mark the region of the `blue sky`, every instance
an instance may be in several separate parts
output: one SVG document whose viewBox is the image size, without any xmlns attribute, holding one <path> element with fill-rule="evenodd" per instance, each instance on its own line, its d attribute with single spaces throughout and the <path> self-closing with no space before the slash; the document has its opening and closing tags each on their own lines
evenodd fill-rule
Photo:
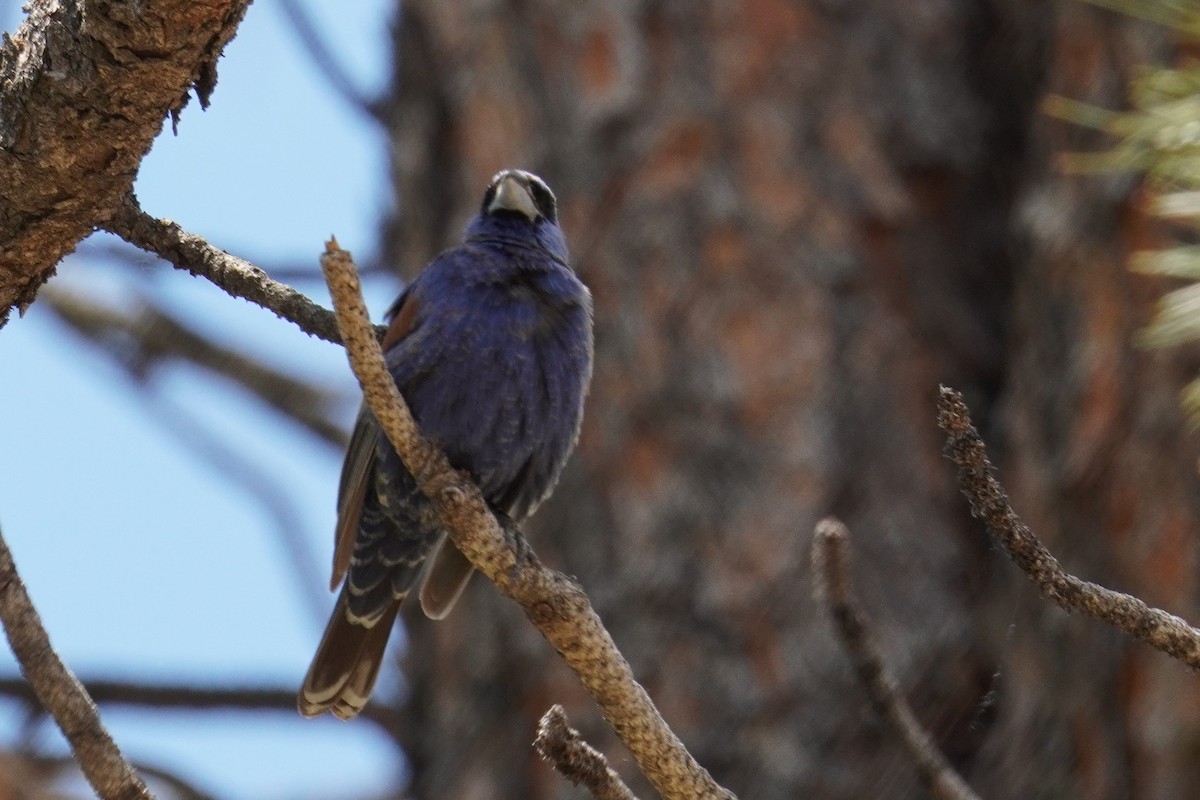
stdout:
<svg viewBox="0 0 1200 800">
<path fill-rule="evenodd" d="M 315 591 L 326 609 L 333 599 L 299 579 L 263 506 L 220 470 L 205 463 L 162 422 L 163 406 L 150 404 L 104 356 L 80 343 L 37 304 L 0 332 L 0 363 L 6 382 L 0 397 L 0 524 L 58 651 L 80 676 L 205 683 L 298 685 L 324 624 L 312 602 Z M 190 103 L 174 138 L 167 127 L 144 164 L 136 189 L 146 211 L 175 221 L 229 251 L 292 266 L 314 265 L 324 240 L 332 233 L 364 263 L 374 251 L 379 221 L 388 201 L 384 143 L 377 129 L 338 98 L 315 71 L 274 0 L 258 0 L 220 63 L 220 82 L 208 111 Z M 367 724 L 304 720 L 290 714 L 162 714 L 111 708 L 102 713 L 129 756 L 171 770 L 224 798 L 360 797 L 392 784 L 402 767 L 390 745 Z M 221 341 L 232 343 L 341 394 L 347 426 L 357 405 L 356 391 L 341 349 L 309 338 L 273 315 L 148 258 L 142 271 L 104 266 L 87 241 L 60 268 L 54 284 L 123 306 L 152 291 L 172 311 Z M 247 400 L 240 390 L 181 369 L 157 374 L 152 387 L 168 404 L 272 477 L 291 499 L 308 559 L 320 575 L 327 570 L 340 454 Z M 381 91 L 388 78 L 388 26 L 394 0 L 330 4 L 309 2 L 320 31 L 365 92 Z M 13 741 L 21 722 L 17 707 L 0 703 L 0 744 Z M 368 286 L 371 307 L 381 312 L 397 288 L 378 280 Z M 325 288 L 315 279 L 297 287 L 327 305 Z M 11 31 L 21 15 L 4 6 L 0 22 Z M 0 655 L 0 673 L 16 672 L 8 651 Z M 38 737 L 54 743 L 57 733 L 47 724 Z"/>
</svg>

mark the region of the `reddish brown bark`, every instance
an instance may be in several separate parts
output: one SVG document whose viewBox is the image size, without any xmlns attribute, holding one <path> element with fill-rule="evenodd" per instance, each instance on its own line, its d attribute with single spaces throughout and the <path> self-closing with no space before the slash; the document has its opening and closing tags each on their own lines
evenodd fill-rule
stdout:
<svg viewBox="0 0 1200 800">
<path fill-rule="evenodd" d="M 1167 55 L 1157 30 L 1084 5 L 1031 3 L 652 2 L 586 5 L 548 0 L 511 0 L 486 7 L 406 0 L 397 32 L 400 82 L 390 105 L 401 212 L 386 231 L 394 262 L 411 272 L 454 236 L 488 177 L 502 166 L 529 166 L 556 188 L 575 265 L 596 296 L 598 365 L 579 452 L 555 498 L 538 516 L 532 538 L 543 559 L 579 577 L 640 678 L 701 763 L 741 798 L 921 797 L 914 769 L 878 725 L 811 595 L 807 559 L 813 522 L 835 512 L 856 532 L 856 580 L 888 661 L 922 720 L 980 795 L 1187 798 L 1200 777 L 1187 755 L 1200 729 L 1195 676 L 1141 645 L 1048 606 L 987 543 L 956 493 L 934 420 L 937 383 L 963 388 L 1021 511 L 1072 571 L 1196 619 L 1196 441 L 1186 433 L 1175 395 L 1193 364 L 1180 354 L 1146 353 L 1129 344 L 1159 286 L 1124 271 L 1125 256 L 1154 238 L 1122 178 L 1066 178 L 1053 168 L 1055 152 L 1097 143 L 1037 112 L 1047 91 L 1116 107 L 1136 63 Z M 539 717 L 557 701 L 640 795 L 647 792 L 568 674 L 513 608 L 480 583 L 444 625 L 412 620 L 407 729 L 416 797 L 568 797 L 571 790 L 528 749 Z"/>
</svg>

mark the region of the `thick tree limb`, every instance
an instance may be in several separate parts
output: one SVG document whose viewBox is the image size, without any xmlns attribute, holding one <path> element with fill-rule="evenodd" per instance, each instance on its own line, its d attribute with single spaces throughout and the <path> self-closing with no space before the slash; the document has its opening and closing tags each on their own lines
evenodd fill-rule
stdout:
<svg viewBox="0 0 1200 800">
<path fill-rule="evenodd" d="M 11 648 L 38 701 L 52 716 L 68 742 L 87 780 L 97 794 L 106 800 L 132 800 L 152 797 L 144 783 L 134 771 L 101 723 L 98 710 L 79 682 L 57 655 L 24 586 L 7 545 L 0 534 L 0 617 Z"/>
<path fill-rule="evenodd" d="M 733 798 L 694 759 L 662 719 L 646 691 L 635 681 L 631 670 L 580 587 L 568 577 L 543 566 L 516 528 L 502 529 L 475 486 L 450 466 L 444 455 L 424 440 L 387 370 L 380 347 L 370 323 L 351 256 L 331 240 L 321 260 L 350 362 L 363 388 L 365 399 L 410 472 L 419 477 L 420 489 L 429 497 L 453 542 L 480 572 L 487 576 L 502 593 L 521 605 L 527 616 L 568 663 L 597 702 L 603 714 L 632 753 L 641 769 L 664 798 Z"/>
<path fill-rule="evenodd" d="M 582 739 L 577 731 L 570 727 L 568 719 L 562 706 L 556 704 L 549 709 L 540 721 L 534 745 L 539 755 L 576 786 L 583 784 L 597 800 L 637 800 L 633 794 L 620 778 L 609 766 L 604 756 Z"/>
<path fill-rule="evenodd" d="M 168 114 L 176 119 L 193 87 L 204 105 L 215 85 L 216 61 L 242 19 L 250 0 L 77 0 L 73 2 L 31 0 L 26 21 L 0 48 L 0 327 L 5 323 L 11 307 L 26 308 L 58 262 L 98 225 L 103 224 L 132 185 L 139 166 Z"/>
<path fill-rule="evenodd" d="M 937 800 L 977 800 L 977 796 L 956 772 L 921 725 L 901 692 L 897 681 L 888 671 L 869 631 L 867 618 L 854 595 L 850 573 L 849 532 L 841 522 L 832 517 L 818 522 L 815 531 L 812 557 L 817 601 L 829 611 L 844 646 L 850 655 L 860 682 L 870 698 L 872 705 L 901 741 L 913 760 L 921 777 Z"/>
<path fill-rule="evenodd" d="M 961 393 L 943 385 L 939 390 L 938 423 L 947 436 L 945 452 L 957 467 L 960 488 L 970 505 L 973 516 L 982 519 L 989 533 L 1036 585 L 1042 595 L 1068 611 L 1079 611 L 1111 625 L 1196 668 L 1200 668 L 1200 631 L 1181 618 L 1148 605 L 1138 598 L 1088 582 L 1067 573 L 1026 524 L 1017 517 L 1003 488 L 996 479 L 984 445 L 972 423 Z"/>
<path fill-rule="evenodd" d="M 295 324 L 305 333 L 336 344 L 342 343 L 334 315 L 291 287 L 274 281 L 260 269 L 211 245 L 202 238 L 185 232 L 175 222 L 157 219 L 145 213 L 132 195 L 127 195 L 106 227 L 110 232 L 192 274 L 204 277 L 232 296 L 248 300 Z"/>
</svg>

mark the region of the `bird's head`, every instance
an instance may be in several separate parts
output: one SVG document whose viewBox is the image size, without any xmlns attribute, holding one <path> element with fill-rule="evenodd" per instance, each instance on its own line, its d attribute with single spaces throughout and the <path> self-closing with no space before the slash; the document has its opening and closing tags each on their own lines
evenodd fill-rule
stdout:
<svg viewBox="0 0 1200 800">
<path fill-rule="evenodd" d="M 468 237 L 494 237 L 535 241 L 560 260 L 566 261 L 566 243 L 558 223 L 556 198 L 544 181 L 532 173 L 517 169 L 507 169 L 495 174 L 485 192 L 480 211 L 468 228 Z"/>
</svg>

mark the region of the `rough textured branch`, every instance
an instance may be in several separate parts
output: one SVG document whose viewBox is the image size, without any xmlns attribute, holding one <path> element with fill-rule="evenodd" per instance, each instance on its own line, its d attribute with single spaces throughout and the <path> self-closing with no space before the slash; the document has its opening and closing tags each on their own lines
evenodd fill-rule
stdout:
<svg viewBox="0 0 1200 800">
<path fill-rule="evenodd" d="M 49 784 L 69 780 L 78 782 L 79 766 L 70 756 L 59 757 L 42 755 L 22 754 L 26 763 L 36 769 L 36 774 L 24 785 L 25 794 L 18 793 L 14 797 L 25 798 L 41 798 L 45 796 L 44 787 Z M 134 763 L 136 770 L 157 785 L 167 787 L 168 796 L 175 800 L 217 800 L 172 772 L 143 763 Z M 4 776 L 11 781 L 11 775 Z"/>
<path fill-rule="evenodd" d="M 584 784 L 597 800 L 637 800 L 633 794 L 614 771 L 609 767 L 605 757 L 581 738 L 576 730 L 570 727 L 565 711 L 561 706 L 556 704 L 549 709 L 540 721 L 534 745 L 539 755 L 575 785 Z"/>
<path fill-rule="evenodd" d="M 96 707 L 76 678 L 58 657 L 27 593 L 6 543 L 0 534 L 0 617 L 11 648 L 25 677 L 29 682 L 39 702 L 51 715 L 67 740 L 87 780 L 97 794 L 106 800 L 132 800 L 152 797 L 145 785 L 126 760 L 102 724 Z"/>
<path fill-rule="evenodd" d="M 0 48 L 0 327 L 14 305 L 24 310 L 61 259 L 110 215 L 131 187 L 140 164 L 168 114 L 176 117 L 194 87 L 203 104 L 215 84 L 215 63 L 243 17 L 250 0 L 144 0 L 135 4 L 118 0 L 81 0 L 74 2 L 32 0 L 25 23 Z"/>
<path fill-rule="evenodd" d="M 1068 611 L 1079 611 L 1111 625 L 1196 668 L 1200 668 L 1200 631 L 1179 617 L 1149 606 L 1138 598 L 1082 580 L 1066 572 L 1025 523 L 1017 517 L 1003 488 L 993 476 L 993 468 L 960 393 L 943 385 L 939 390 L 938 423 L 947 436 L 946 453 L 956 466 L 961 490 L 970 504 L 973 516 L 982 519 L 988 531 L 1037 586 L 1042 595 Z"/>
<path fill-rule="evenodd" d="M 580 587 L 569 578 L 542 565 L 517 530 L 502 530 L 476 487 L 452 468 L 441 453 L 424 441 L 387 370 L 370 322 L 350 255 L 331 240 L 321 262 L 334 302 L 335 310 L 350 361 L 372 411 L 411 473 L 420 476 L 420 489 L 430 498 L 456 547 L 507 596 L 522 605 L 527 616 L 571 666 L 656 789 L 666 798 L 733 798 L 692 757 L 662 719 L 644 689 L 638 683 Z"/>
<path fill-rule="evenodd" d="M 274 281 L 260 269 L 211 245 L 202 238 L 185 232 L 174 222 L 154 218 L 142 210 L 131 195 L 125 198 L 118 211 L 106 225 L 108 230 L 134 245 L 159 256 L 178 268 L 207 279 L 230 295 L 248 300 L 295 324 L 306 333 L 333 343 L 342 343 L 333 313 L 314 303 L 294 288 Z"/>
<path fill-rule="evenodd" d="M 816 525 L 812 558 L 817 599 L 830 613 L 843 644 L 850 655 L 860 682 L 866 690 L 874 707 L 897 735 L 912 758 L 922 779 L 937 800 L 976 800 L 977 796 L 955 771 L 920 724 L 901 692 L 896 680 L 888 671 L 868 629 L 868 621 L 853 592 L 850 574 L 849 532 L 840 521 L 829 517 Z"/>
</svg>

